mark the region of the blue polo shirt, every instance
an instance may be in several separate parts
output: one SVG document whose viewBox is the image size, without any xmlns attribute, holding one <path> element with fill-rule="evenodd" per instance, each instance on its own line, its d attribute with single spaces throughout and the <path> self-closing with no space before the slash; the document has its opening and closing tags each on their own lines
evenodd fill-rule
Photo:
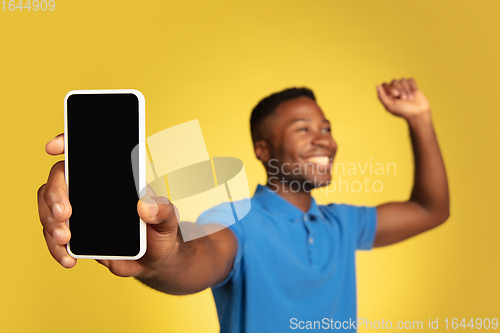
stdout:
<svg viewBox="0 0 500 333">
<path fill-rule="evenodd" d="M 313 197 L 309 210 L 305 213 L 274 192 L 267 186 L 258 185 L 251 201 L 251 210 L 244 218 L 235 223 L 235 218 L 219 205 L 200 215 L 197 224 L 216 223 L 228 225 L 237 237 L 238 247 L 232 270 L 224 281 L 212 287 L 222 333 L 285 332 L 333 329 L 343 325 L 343 329 L 355 331 L 356 305 L 355 250 L 360 249 L 367 250 L 372 248 L 376 231 L 377 216 L 375 207 L 356 206 L 341 204 L 317 205 Z"/>
</svg>

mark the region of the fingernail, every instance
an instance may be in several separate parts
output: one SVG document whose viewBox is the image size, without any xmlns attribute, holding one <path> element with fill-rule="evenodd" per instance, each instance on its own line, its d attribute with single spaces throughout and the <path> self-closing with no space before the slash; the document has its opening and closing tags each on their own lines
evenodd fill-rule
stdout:
<svg viewBox="0 0 500 333">
<path fill-rule="evenodd" d="M 176 206 L 175 205 L 173 206 L 174 210 L 177 220 L 177 222 L 180 222 L 180 215 L 178 210 Z"/>
<path fill-rule="evenodd" d="M 47 144 L 51 143 L 53 141 L 59 137 L 59 135 L 57 135 L 57 136 L 50 140 Z"/>
<path fill-rule="evenodd" d="M 54 217 L 57 219 L 61 216 L 65 208 L 62 204 L 56 203 L 52 208 L 52 212 Z"/>
<path fill-rule="evenodd" d="M 158 208 L 156 202 L 152 197 L 148 196 L 145 196 L 141 198 L 141 202 L 142 201 L 147 204 L 147 208 L 149 213 L 149 216 L 152 217 L 156 216 L 158 213 Z"/>
<path fill-rule="evenodd" d="M 170 200 L 166 197 L 160 196 L 156 197 L 155 199 L 158 205 L 159 204 L 166 204 L 166 205 L 170 204 Z"/>
<path fill-rule="evenodd" d="M 66 234 L 66 231 L 62 229 L 58 228 L 56 228 L 53 232 L 53 237 L 56 241 L 60 242 L 61 241 L 65 238 Z"/>
</svg>

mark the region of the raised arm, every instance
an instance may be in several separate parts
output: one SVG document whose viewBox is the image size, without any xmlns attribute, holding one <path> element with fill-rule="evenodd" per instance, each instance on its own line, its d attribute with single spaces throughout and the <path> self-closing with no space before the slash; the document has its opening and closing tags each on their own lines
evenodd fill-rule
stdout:
<svg viewBox="0 0 500 333">
<path fill-rule="evenodd" d="M 100 260 L 113 274 L 124 277 L 134 277 L 150 287 L 169 294 L 179 295 L 196 293 L 222 281 L 230 272 L 237 248 L 237 240 L 232 231 L 228 228 L 188 242 L 183 242 L 179 229 L 178 214 L 174 205 L 169 202 L 167 198 L 155 196 L 154 192 L 148 187 L 148 195 L 141 198 L 138 203 L 137 208 L 140 218 L 147 223 L 147 252 L 142 258 L 136 261 L 124 260 Z M 64 161 L 59 161 L 52 167 L 46 184 L 42 185 L 38 191 L 38 203 L 39 215 L 48 249 L 52 255 L 63 267 L 70 268 L 76 264 L 76 260 L 67 253 L 66 246 L 71 236 L 65 221 L 71 217 L 72 209 L 66 191 L 64 168 Z M 60 135 L 47 144 L 46 151 L 52 155 L 64 154 L 64 135 Z M 188 222 L 191 228 L 201 228 L 201 226 Z"/>
<path fill-rule="evenodd" d="M 385 83 L 377 86 L 378 95 L 381 102 L 389 112 L 406 120 L 408 124 L 413 150 L 415 168 L 413 189 L 409 200 L 405 202 L 393 202 L 384 204 L 377 207 L 378 223 L 374 246 L 378 247 L 393 244 L 433 228 L 445 222 L 449 215 L 449 197 L 447 177 L 444 164 L 433 125 L 430 106 L 425 96 L 418 88 L 414 80 L 410 79 L 393 80 L 390 84 Z"/>
</svg>

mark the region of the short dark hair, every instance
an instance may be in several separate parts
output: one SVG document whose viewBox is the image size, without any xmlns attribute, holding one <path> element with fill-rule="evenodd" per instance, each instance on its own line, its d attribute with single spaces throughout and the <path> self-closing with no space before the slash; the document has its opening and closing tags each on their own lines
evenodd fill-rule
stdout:
<svg viewBox="0 0 500 333">
<path fill-rule="evenodd" d="M 274 93 L 267 97 L 261 100 L 253 110 L 251 115 L 250 122 L 252 140 L 254 143 L 259 140 L 263 139 L 263 134 L 261 130 L 261 126 L 264 120 L 265 119 L 274 113 L 279 105 L 286 101 L 301 97 L 307 97 L 315 101 L 316 101 L 313 91 L 305 87 L 299 88 L 292 87 L 279 92 Z"/>
</svg>

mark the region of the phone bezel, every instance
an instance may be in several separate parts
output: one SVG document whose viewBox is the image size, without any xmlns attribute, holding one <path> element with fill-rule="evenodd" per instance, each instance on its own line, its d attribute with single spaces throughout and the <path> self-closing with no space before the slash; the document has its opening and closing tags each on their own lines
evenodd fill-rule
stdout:
<svg viewBox="0 0 500 333">
<path fill-rule="evenodd" d="M 133 94 L 138 98 L 139 106 L 139 169 L 138 173 L 140 197 L 146 195 L 146 156 L 145 133 L 145 100 L 144 96 L 140 91 L 133 89 L 101 89 L 97 90 L 73 90 L 67 93 L 64 99 L 64 124 L 65 170 L 66 192 L 69 196 L 69 185 L 68 158 L 69 154 L 68 147 L 67 101 L 70 96 L 80 94 Z M 140 246 L 139 253 L 134 256 L 120 256 L 98 255 L 77 255 L 71 252 L 70 244 L 71 240 L 67 243 L 66 247 L 69 255 L 77 259 L 94 259 L 117 260 L 136 260 L 141 258 L 146 252 L 147 237 L 146 233 L 147 231 L 146 224 L 143 220 L 139 218 Z M 69 229 L 69 218 L 66 222 Z"/>
</svg>

